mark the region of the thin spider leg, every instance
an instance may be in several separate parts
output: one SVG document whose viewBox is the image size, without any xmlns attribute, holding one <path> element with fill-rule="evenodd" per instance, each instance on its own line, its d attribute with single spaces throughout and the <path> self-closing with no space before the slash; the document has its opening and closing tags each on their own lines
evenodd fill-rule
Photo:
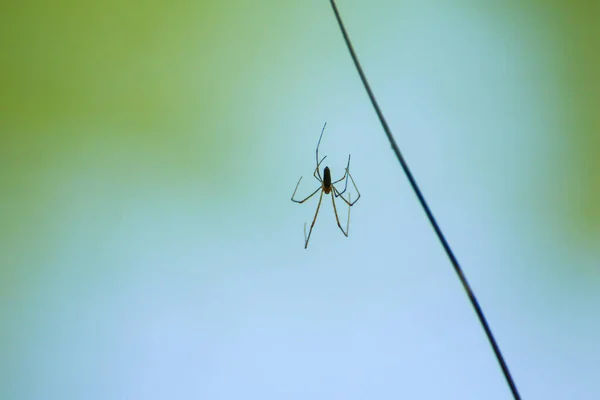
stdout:
<svg viewBox="0 0 600 400">
<path fill-rule="evenodd" d="M 345 232 L 341 225 L 339 219 L 335 202 L 335 197 L 333 191 L 331 196 L 334 210 L 334 212 L 338 226 L 342 232 L 347 238 L 348 236 L 349 220 L 350 210 L 350 206 L 349 208 L 348 217 L 348 221 L 346 230 Z"/>
<path fill-rule="evenodd" d="M 320 144 L 327 122 L 325 122 L 321 132 L 316 151 L 317 173 L 319 177 L 318 179 L 322 182 L 322 178 L 320 174 L 320 171 L 318 171 L 318 168 L 320 164 L 325 158 L 326 156 L 322 158 L 320 162 L 319 159 L 318 153 Z"/>
<path fill-rule="evenodd" d="M 352 155 L 349 155 L 347 166 L 345 170 L 345 172 L 342 178 L 341 178 L 337 181 L 333 182 L 333 184 L 337 183 L 343 180 L 344 179 L 346 179 L 344 190 L 338 193 L 340 193 L 340 195 L 346 192 L 348 180 L 348 176 L 347 175 L 349 171 L 350 157 Z M 338 197 L 338 194 L 336 194 L 336 197 Z"/>
<path fill-rule="evenodd" d="M 349 228 L 350 216 L 350 212 L 351 208 L 349 205 L 348 210 L 348 212 L 347 225 L 346 231 L 349 235 Z M 351 195 L 349 192 L 349 196 L 348 194 L 349 199 L 351 199 Z"/>
<path fill-rule="evenodd" d="M 337 193 L 336 197 L 339 197 L 350 206 L 354 205 L 359 199 L 361 195 L 356 185 L 352 176 L 348 170 L 348 174 L 357 192 L 358 196 L 353 202 L 349 202 L 351 201 L 345 199 L 339 191 L 334 187 L 333 186 L 334 192 L 338 192 Z"/>
<path fill-rule="evenodd" d="M 345 172 L 343 176 L 339 179 L 331 183 L 334 184 L 335 184 L 345 179 L 347 179 L 347 173 L 349 166 L 349 161 L 348 164 L 345 170 Z M 343 194 L 343 191 L 342 192 Z"/>
<path fill-rule="evenodd" d="M 318 151 L 320 144 L 327 122 L 325 122 L 321 132 L 317 147 L 316 152 L 316 160 L 318 164 L 319 162 Z"/>
<path fill-rule="evenodd" d="M 318 187 L 315 191 L 304 199 L 302 200 L 295 200 L 294 197 L 296 193 L 302 177 L 301 177 L 298 182 L 294 192 L 291 199 L 293 201 L 300 204 L 311 198 L 313 196 L 318 192 L 318 190 L 322 189 L 322 186 Z"/>
<path fill-rule="evenodd" d="M 339 179 L 331 183 L 334 184 L 339 183 L 341 181 L 345 179 L 346 179 L 346 175 L 348 174 L 344 173 L 344 176 L 343 174 L 342 178 Z"/>
<path fill-rule="evenodd" d="M 323 195 L 323 191 L 321 191 L 321 193 L 317 208 L 309 231 L 308 236 L 306 236 L 306 223 L 304 228 L 305 238 L 305 249 L 307 248 L 310 237 L 311 234 L 316 221 L 317 217 L 320 207 Z"/>
<path fill-rule="evenodd" d="M 324 156 L 319 163 L 318 163 L 316 168 L 313 174 L 314 177 L 320 182 L 322 182 L 322 178 L 320 176 L 319 168 L 321 163 L 322 163 L 327 156 Z M 319 176 L 316 175 L 319 174 Z"/>
</svg>

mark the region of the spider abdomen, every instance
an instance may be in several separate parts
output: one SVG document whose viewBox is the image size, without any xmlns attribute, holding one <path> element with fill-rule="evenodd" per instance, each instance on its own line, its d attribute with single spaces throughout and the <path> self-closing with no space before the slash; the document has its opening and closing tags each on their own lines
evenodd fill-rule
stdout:
<svg viewBox="0 0 600 400">
<path fill-rule="evenodd" d="M 328 194 L 329 194 L 331 190 L 331 178 L 330 169 L 327 167 L 326 166 L 324 170 L 323 183 L 323 189 L 327 195 Z"/>
</svg>

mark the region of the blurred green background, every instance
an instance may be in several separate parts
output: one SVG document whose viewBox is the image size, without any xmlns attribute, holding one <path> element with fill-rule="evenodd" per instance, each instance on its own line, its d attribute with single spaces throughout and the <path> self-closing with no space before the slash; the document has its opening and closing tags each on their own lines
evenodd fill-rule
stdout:
<svg viewBox="0 0 600 400">
<path fill-rule="evenodd" d="M 393 155 L 364 93 L 327 2 L 96 2 L 7 2 L 0 6 L 0 319 L 0 398 L 332 398 L 396 397 L 410 393 L 435 398 L 507 398 L 508 392 L 467 302 Z M 337 5 L 398 143 L 481 299 L 525 398 L 562 398 L 577 386 L 580 398 L 597 398 L 599 369 L 600 195 L 600 3 L 586 2 L 427 3 L 383 0 L 374 2 L 340 1 Z M 325 201 L 308 250 L 303 251 L 302 222 L 311 220 L 316 204 L 299 206 L 288 201 L 297 179 L 304 174 L 302 191 L 313 191 L 314 149 L 323 121 L 329 121 L 322 147 L 336 177 L 351 152 L 353 174 L 364 197 L 354 208 L 350 238 L 341 236 Z M 469 368 L 468 356 L 450 379 L 445 374 L 459 362 L 446 346 L 485 359 L 486 368 Z M 331 350 L 339 341 L 349 340 L 358 352 Z M 450 301 L 464 320 L 450 312 L 434 313 Z M 400 347 L 373 349 L 370 344 L 374 339 Z M 434 342 L 442 347 L 427 358 L 422 355 Z M 396 354 L 394 363 L 381 362 L 378 356 Z M 399 339 L 399 332 L 414 329 L 414 337 Z M 389 376 L 373 371 L 369 363 L 378 364 Z M 471 348 L 468 335 L 478 339 L 479 349 Z"/>
</svg>

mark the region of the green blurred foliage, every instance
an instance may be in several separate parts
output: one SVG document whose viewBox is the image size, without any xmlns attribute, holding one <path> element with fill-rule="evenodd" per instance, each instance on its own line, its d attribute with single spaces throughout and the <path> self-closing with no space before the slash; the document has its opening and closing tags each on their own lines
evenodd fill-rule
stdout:
<svg viewBox="0 0 600 400">
<path fill-rule="evenodd" d="M 1 32 L 3 53 L 0 77 L 3 90 L 0 98 L 3 163 L 34 164 L 56 156 L 54 151 L 67 152 L 77 149 L 93 135 L 112 136 L 139 136 L 138 151 L 169 153 L 164 149 L 175 149 L 173 161 L 185 159 L 186 152 L 192 150 L 186 140 L 193 132 L 194 124 L 223 112 L 228 102 L 228 86 L 234 86 L 236 81 L 224 79 L 226 71 L 218 58 L 221 47 L 218 25 L 225 19 L 225 11 L 201 2 L 180 2 L 176 4 L 119 2 L 81 3 L 65 2 L 14 2 L 3 6 Z M 212 155 L 220 154 L 214 132 L 199 132 L 195 135 L 203 140 L 201 148 L 212 150 L 194 157 L 210 164 Z"/>
<path fill-rule="evenodd" d="M 561 177 L 555 184 L 561 198 L 566 201 L 555 204 L 554 211 L 561 216 L 579 234 L 577 239 L 587 241 L 591 236 L 595 242 L 600 236 L 600 23 L 600 2 L 562 2 L 556 6 L 553 28 L 560 40 L 555 47 L 563 64 L 559 66 L 561 85 L 561 101 L 564 106 L 566 118 L 566 124 L 562 132 L 569 149 L 568 165 L 557 164 L 557 175 Z M 565 168 L 568 173 L 561 173 Z"/>
<path fill-rule="evenodd" d="M 54 246 L 52 242 L 66 197 L 74 195 L 71 186 L 86 180 L 97 181 L 98 202 L 119 198 L 121 190 L 134 190 L 145 184 L 159 192 L 176 185 L 195 188 L 197 196 L 229 196 L 236 181 L 245 181 L 252 168 L 239 169 L 257 139 L 243 130 L 244 123 L 255 111 L 252 104 L 263 72 L 259 57 L 252 57 L 268 44 L 268 32 L 252 17 L 253 5 L 242 1 L 237 4 L 190 1 L 172 3 L 107 1 L 87 3 L 68 1 L 4 2 L 0 7 L 0 185 L 2 191 L 0 241 L 0 292 L 11 286 L 13 274 L 35 274 L 45 263 Z M 102 194 L 104 188 L 113 193 Z"/>
</svg>

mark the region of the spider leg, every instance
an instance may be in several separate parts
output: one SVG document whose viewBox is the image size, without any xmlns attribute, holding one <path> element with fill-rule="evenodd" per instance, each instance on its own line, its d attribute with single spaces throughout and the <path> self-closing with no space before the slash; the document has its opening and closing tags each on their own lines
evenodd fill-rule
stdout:
<svg viewBox="0 0 600 400">
<path fill-rule="evenodd" d="M 319 169 L 320 165 L 324 160 L 327 156 L 324 156 L 317 164 L 317 166 L 313 174 L 314 177 L 320 182 L 322 182 L 322 179 L 320 175 Z M 318 177 L 317 175 L 318 173 Z"/>
<path fill-rule="evenodd" d="M 298 182 L 293 194 L 291 198 L 292 201 L 297 203 L 301 204 L 316 194 L 318 190 L 322 189 L 322 186 L 318 187 L 315 191 L 308 196 L 302 200 L 295 200 L 294 197 L 296 193 L 302 177 L 301 177 Z"/>
<path fill-rule="evenodd" d="M 350 160 L 350 156 L 352 155 L 349 155 L 347 166 L 344 174 L 340 179 L 332 183 L 334 184 L 346 179 L 344 190 L 335 195 L 337 197 L 342 194 L 346 192 L 348 180 L 348 175 Z"/>
<path fill-rule="evenodd" d="M 337 224 L 340 229 L 345 236 L 348 237 L 349 226 L 350 216 L 350 205 L 348 208 L 348 217 L 346 230 L 345 232 L 341 225 L 339 219 L 335 202 L 335 197 L 333 191 L 332 192 L 332 201 Z"/>
<path fill-rule="evenodd" d="M 320 136 L 316 150 L 316 157 L 317 165 L 319 162 L 318 152 L 320 144 L 327 122 L 325 122 L 321 132 Z"/>
<path fill-rule="evenodd" d="M 358 189 L 352 176 L 348 170 L 348 175 L 350 178 L 354 186 L 356 191 L 357 191 L 358 197 L 353 201 L 346 200 L 342 194 L 344 192 L 339 192 L 334 186 L 332 191 L 336 192 L 336 197 L 340 197 L 344 202 L 350 206 L 354 205 L 359 199 L 361 195 Z"/>
<path fill-rule="evenodd" d="M 318 178 L 316 178 L 320 181 L 322 181 L 322 178 L 319 171 L 318 170 L 319 166 L 321 163 L 326 157 L 325 155 L 319 162 L 319 157 L 318 153 L 320 145 L 320 144 L 327 122 L 325 122 L 321 132 L 320 136 L 316 150 L 316 156 L 317 168 L 316 173 L 318 174 Z"/>
<path fill-rule="evenodd" d="M 311 234 L 316 221 L 317 217 L 320 207 L 323 195 L 323 191 L 321 191 L 321 193 L 317 208 L 309 231 L 308 236 L 306 236 L 306 224 L 304 225 L 305 241 L 305 249 L 307 248 L 310 237 Z"/>
</svg>

